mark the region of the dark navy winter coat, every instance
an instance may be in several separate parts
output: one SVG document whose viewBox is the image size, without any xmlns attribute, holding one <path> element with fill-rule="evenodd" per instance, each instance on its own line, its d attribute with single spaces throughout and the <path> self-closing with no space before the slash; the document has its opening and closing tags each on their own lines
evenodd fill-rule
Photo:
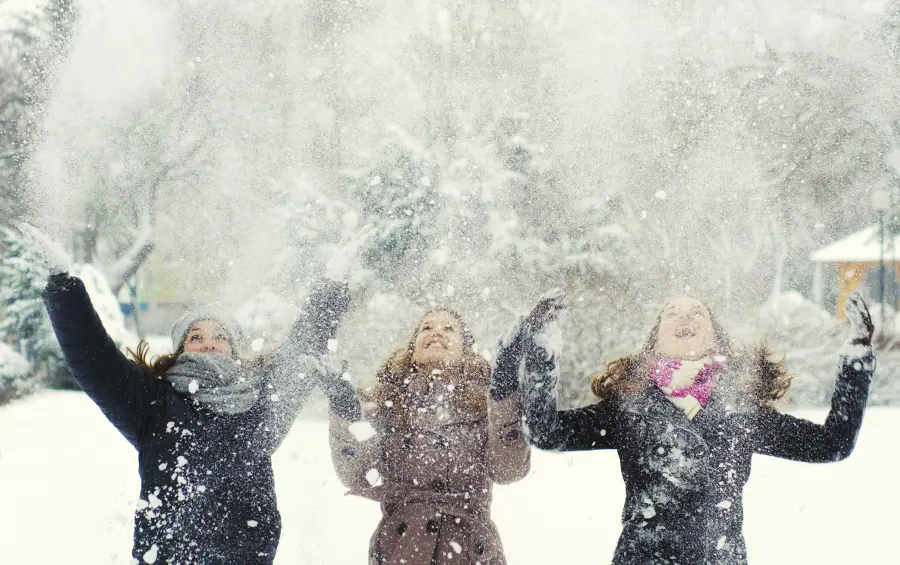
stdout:
<svg viewBox="0 0 900 565">
<path fill-rule="evenodd" d="M 754 453 L 807 462 L 839 461 L 851 454 L 861 425 L 874 365 L 871 349 L 861 358 L 842 358 L 830 412 L 823 426 L 778 412 L 769 407 L 740 408 L 728 403 L 718 389 L 692 421 L 654 386 L 628 395 L 615 402 L 606 401 L 573 410 L 557 411 L 555 393 L 556 360 L 539 351 L 531 363 L 527 362 L 524 388 L 524 410 L 530 442 L 541 449 L 564 451 L 616 449 L 627 493 L 622 516 L 623 529 L 612 561 L 616 565 L 735 565 L 747 563 L 747 551 L 742 533 L 743 517 L 742 492 L 751 472 L 751 458 Z"/>
<path fill-rule="evenodd" d="M 43 296 L 58 341 L 74 377 L 107 418 L 138 451 L 138 468 L 141 480 L 140 503 L 135 515 L 133 556 L 140 563 L 165 563 L 219 565 L 272 564 L 279 539 L 281 523 L 276 501 L 271 456 L 283 436 L 276 428 L 272 395 L 261 394 L 261 401 L 250 411 L 237 415 L 223 415 L 210 412 L 178 392 L 166 381 L 149 378 L 119 351 L 103 327 L 81 280 L 67 275 L 52 275 Z M 293 335 L 305 343 L 305 353 L 322 352 L 338 318 L 346 307 L 343 303 L 335 309 L 310 308 L 294 327 Z M 306 389 L 292 391 L 294 402 L 303 402 L 314 382 L 306 378 Z"/>
</svg>

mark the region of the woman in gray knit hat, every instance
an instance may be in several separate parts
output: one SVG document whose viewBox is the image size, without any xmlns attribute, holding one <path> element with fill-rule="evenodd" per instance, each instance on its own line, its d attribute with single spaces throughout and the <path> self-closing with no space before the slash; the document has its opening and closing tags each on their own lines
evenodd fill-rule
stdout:
<svg viewBox="0 0 900 565">
<path fill-rule="evenodd" d="M 285 437 L 298 411 L 315 385 L 320 385 L 330 400 L 331 411 L 352 422 L 360 417 L 360 408 L 349 382 L 327 370 L 318 362 L 350 302 L 347 284 L 327 279 L 315 285 L 282 347 L 266 360 L 241 361 L 242 333 L 239 326 L 216 310 L 191 311 L 172 325 L 173 353 L 149 360 L 147 342 L 140 343 L 129 359 L 120 352 L 106 332 L 80 279 L 68 274 L 67 256 L 40 232 L 25 224 L 21 229 L 39 249 L 50 274 L 43 296 L 55 332 L 73 376 L 110 421 L 137 450 L 141 487 L 140 502 L 135 515 L 133 558 L 139 563 L 168 563 L 214 565 L 271 565 L 280 538 L 281 522 L 276 501 L 271 456 Z M 336 253 L 336 257 L 355 255 L 362 239 Z"/>
</svg>

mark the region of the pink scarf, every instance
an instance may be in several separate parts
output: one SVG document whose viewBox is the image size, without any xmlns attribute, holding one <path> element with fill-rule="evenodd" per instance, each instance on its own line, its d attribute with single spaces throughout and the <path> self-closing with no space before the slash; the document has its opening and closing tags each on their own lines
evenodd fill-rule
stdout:
<svg viewBox="0 0 900 565">
<path fill-rule="evenodd" d="M 699 410 L 707 404 L 712 393 L 716 386 L 716 374 L 725 366 L 721 362 L 708 358 L 695 362 L 684 362 L 677 358 L 658 357 L 650 368 L 650 375 L 654 382 L 676 406 L 684 410 L 689 419 L 693 418 Z M 683 374 L 684 370 L 697 371 L 693 376 Z M 699 370 L 690 365 L 700 366 Z M 683 368 L 683 363 L 689 366 Z"/>
</svg>

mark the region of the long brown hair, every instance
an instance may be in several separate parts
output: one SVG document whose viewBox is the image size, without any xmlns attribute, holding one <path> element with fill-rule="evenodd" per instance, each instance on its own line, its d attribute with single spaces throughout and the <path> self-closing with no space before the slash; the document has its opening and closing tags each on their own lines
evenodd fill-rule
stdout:
<svg viewBox="0 0 900 565">
<path fill-rule="evenodd" d="M 459 322 L 463 343 L 462 359 L 442 374 L 451 380 L 456 387 L 458 401 L 475 410 L 486 410 L 486 395 L 489 387 L 491 370 L 489 362 L 473 350 L 474 338 L 469 328 L 462 319 L 459 313 L 449 308 L 441 307 L 428 311 L 421 319 L 406 346 L 395 350 L 379 369 L 376 375 L 376 384 L 368 391 L 362 391 L 361 395 L 365 400 L 375 403 L 372 419 L 384 425 L 406 427 L 410 399 L 407 393 L 408 386 L 413 379 L 421 376 L 419 369 L 412 358 L 422 319 L 437 312 L 443 312 L 452 316 Z"/>
<path fill-rule="evenodd" d="M 178 359 L 184 350 L 183 343 L 177 351 L 171 354 L 166 354 L 149 357 L 149 342 L 145 340 L 140 340 L 136 349 L 126 348 L 127 353 L 147 377 L 157 379 L 161 379 L 168 370 L 177 363 Z"/>
<path fill-rule="evenodd" d="M 149 350 L 150 344 L 145 340 L 140 340 L 135 351 L 130 348 L 126 348 L 126 352 L 147 378 L 162 379 L 167 371 L 176 364 L 179 358 L 184 352 L 184 344 L 181 344 L 176 352 L 169 354 L 156 355 L 150 358 Z M 241 368 L 248 371 L 255 371 L 273 360 L 277 349 L 268 348 L 248 361 L 241 361 Z"/>
<path fill-rule="evenodd" d="M 770 405 L 782 398 L 790 387 L 792 377 L 786 371 L 783 358 L 777 361 L 771 360 L 773 352 L 769 347 L 765 338 L 755 345 L 746 349 L 738 349 L 733 346 L 731 339 L 718 319 L 706 304 L 698 300 L 708 312 L 719 354 L 728 358 L 730 366 L 746 371 L 746 383 L 743 383 L 753 403 L 759 406 Z M 610 362 L 604 372 L 593 377 L 591 383 L 591 392 L 602 401 L 615 402 L 629 394 L 643 390 L 649 386 L 650 380 L 648 376 L 649 364 L 655 353 L 662 316 L 661 311 L 639 354 L 619 358 Z M 738 386 L 735 382 L 731 386 Z"/>
</svg>

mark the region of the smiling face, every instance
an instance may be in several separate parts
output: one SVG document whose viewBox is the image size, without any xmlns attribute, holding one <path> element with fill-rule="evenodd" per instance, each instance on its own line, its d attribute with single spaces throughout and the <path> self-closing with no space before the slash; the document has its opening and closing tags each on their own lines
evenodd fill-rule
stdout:
<svg viewBox="0 0 900 565">
<path fill-rule="evenodd" d="M 232 356 L 232 348 L 225 330 L 217 323 L 211 320 L 200 320 L 195 323 L 187 333 L 183 347 L 183 352 L 204 353 L 208 353 L 228 356 Z"/>
<path fill-rule="evenodd" d="M 709 310 L 698 300 L 688 297 L 681 297 L 669 302 L 662 311 L 655 350 L 656 354 L 687 360 L 696 360 L 708 355 L 716 353 L 716 338 Z"/>
<path fill-rule="evenodd" d="M 443 311 L 435 311 L 425 315 L 419 326 L 414 344 L 412 359 L 413 363 L 422 364 L 432 362 L 446 362 L 460 360 L 463 354 L 463 342 L 460 321 L 450 313 Z"/>
</svg>

